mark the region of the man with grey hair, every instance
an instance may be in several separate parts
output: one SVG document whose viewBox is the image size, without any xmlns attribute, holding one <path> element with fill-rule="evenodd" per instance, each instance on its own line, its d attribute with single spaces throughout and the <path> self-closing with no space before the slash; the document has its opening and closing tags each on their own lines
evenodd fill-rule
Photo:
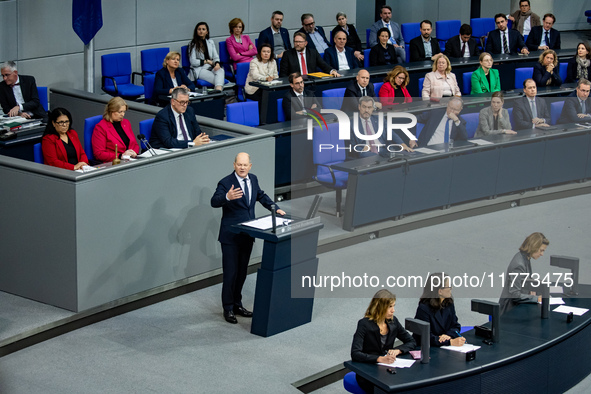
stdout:
<svg viewBox="0 0 591 394">
<path fill-rule="evenodd" d="M 153 148 L 186 148 L 190 146 L 199 146 L 210 142 L 208 135 L 201 131 L 193 110 L 189 105 L 189 92 L 187 88 L 178 87 L 173 90 L 171 97 L 170 104 L 163 109 L 156 115 L 152 128 L 152 133 L 149 142 Z"/>
<path fill-rule="evenodd" d="M 301 32 L 305 34 L 308 44 L 307 43 L 308 48 L 316 49 L 321 55 L 329 47 L 331 46 L 329 42 L 326 38 L 324 30 L 321 26 L 316 26 L 313 14 L 309 13 L 304 13 L 301 17 L 302 28 L 297 32 Z"/>
<path fill-rule="evenodd" d="M 4 113 L 10 117 L 19 116 L 29 119 L 36 118 L 47 120 L 47 114 L 40 101 L 34 76 L 20 75 L 18 73 L 16 63 L 12 61 L 8 61 L 1 64 L 0 68 L 3 80 L 0 84 L 0 104 Z"/>
<path fill-rule="evenodd" d="M 462 118 L 459 115 L 463 108 L 463 103 L 462 99 L 458 97 L 453 97 L 448 103 L 446 108 L 443 108 L 427 111 L 417 117 L 417 122 L 425 124 L 418 138 L 418 146 L 423 147 L 436 144 L 448 143 L 452 140 L 467 140 L 466 121 Z M 413 148 L 415 144 L 413 140 L 409 145 Z"/>
<path fill-rule="evenodd" d="M 347 156 L 350 160 L 374 155 L 378 155 L 384 157 L 390 157 L 391 153 L 399 152 L 401 150 L 412 151 L 394 131 L 392 134 L 392 141 L 386 141 L 387 137 L 384 118 L 381 119 L 381 127 L 379 123 L 380 119 L 373 115 L 375 104 L 374 99 L 369 96 L 363 96 L 359 98 L 357 126 L 356 128 L 359 135 L 355 132 L 355 116 L 352 115 L 350 147 L 347 151 Z M 359 136 L 369 136 L 378 134 L 381 128 L 381 134 L 377 139 L 364 139 Z M 388 148 L 393 144 L 397 144 L 401 147 Z"/>
</svg>

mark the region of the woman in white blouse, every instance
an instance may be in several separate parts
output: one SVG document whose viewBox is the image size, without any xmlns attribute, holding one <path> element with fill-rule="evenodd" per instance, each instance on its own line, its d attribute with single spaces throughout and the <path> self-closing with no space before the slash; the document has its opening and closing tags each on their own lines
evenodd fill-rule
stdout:
<svg viewBox="0 0 591 394">
<path fill-rule="evenodd" d="M 262 91 L 258 88 L 249 84 L 250 82 L 257 81 L 271 81 L 276 78 L 278 78 L 278 73 L 276 61 L 274 59 L 273 49 L 270 44 L 266 43 L 261 45 L 255 58 L 250 62 L 250 66 L 246 81 L 244 91 L 245 89 L 246 98 L 257 101 L 261 101 Z"/>
<path fill-rule="evenodd" d="M 423 85 L 422 93 L 422 97 L 425 101 L 431 98 L 438 98 L 456 96 L 461 96 L 461 92 L 458 86 L 455 74 L 451 73 L 451 64 L 446 55 L 438 54 L 433 57 L 434 63 L 433 62 L 432 72 L 426 74 Z"/>
<path fill-rule="evenodd" d="M 209 39 L 209 28 L 206 22 L 199 22 L 196 26 L 194 30 L 193 38 L 189 44 L 187 50 L 188 56 L 190 61 L 192 78 L 206 81 L 214 85 L 216 90 L 222 91 L 224 83 L 224 70 L 220 63 L 220 59 L 213 40 Z"/>
</svg>

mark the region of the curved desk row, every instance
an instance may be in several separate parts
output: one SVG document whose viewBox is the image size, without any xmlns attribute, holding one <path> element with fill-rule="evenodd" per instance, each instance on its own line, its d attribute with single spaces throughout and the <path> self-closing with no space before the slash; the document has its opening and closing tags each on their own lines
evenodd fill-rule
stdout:
<svg viewBox="0 0 591 394">
<path fill-rule="evenodd" d="M 345 367 L 371 381 L 376 387 L 375 393 L 407 392 L 428 393 L 558 393 L 566 391 L 587 376 L 591 370 L 591 312 L 575 317 L 572 323 L 567 323 L 565 314 L 551 311 L 549 319 L 540 319 L 540 305 L 523 304 L 501 316 L 500 342 L 489 346 L 483 343 L 481 338 L 474 336 L 474 329 L 464 333 L 467 343 L 482 346 L 476 353 L 476 359 L 468 362 L 454 352 L 431 347 L 429 364 L 422 364 L 417 360 L 410 368 L 398 369 L 396 375 L 387 374 L 385 366 L 349 361 L 344 363 Z M 585 295 L 580 298 L 564 298 L 566 305 L 590 309 L 591 305 L 591 295 L 591 285 L 582 285 L 581 290 Z M 557 306 L 551 306 L 552 311 Z"/>
</svg>

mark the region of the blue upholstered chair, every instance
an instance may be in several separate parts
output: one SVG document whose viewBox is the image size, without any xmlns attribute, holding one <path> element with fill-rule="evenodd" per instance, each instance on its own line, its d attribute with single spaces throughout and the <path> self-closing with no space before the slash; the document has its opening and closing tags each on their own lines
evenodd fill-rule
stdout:
<svg viewBox="0 0 591 394">
<path fill-rule="evenodd" d="M 525 80 L 533 77 L 533 67 L 525 67 L 521 68 L 516 68 L 515 71 L 515 89 L 522 89 L 523 87 L 523 83 Z"/>
<path fill-rule="evenodd" d="M 470 25 L 472 28 L 472 36 L 479 41 L 482 50 L 484 47 L 484 40 L 487 35 L 491 31 L 496 29 L 496 25 L 494 19 L 495 18 L 471 18 L 470 21 Z"/>
<path fill-rule="evenodd" d="M 144 135 L 147 141 L 148 140 L 149 141 L 152 132 L 152 128 L 154 120 L 154 118 L 150 119 L 149 119 L 142 121 L 139 122 L 139 133 Z M 142 151 L 147 150 L 147 146 L 142 142 L 140 140 L 140 146 Z"/>
<path fill-rule="evenodd" d="M 102 72 L 101 85 L 102 90 L 113 96 L 119 96 L 128 99 L 134 100 L 144 93 L 144 87 L 133 84 L 135 75 L 142 77 L 140 73 L 132 72 L 131 61 L 131 55 L 128 51 L 127 53 L 118 53 L 103 55 L 101 57 L 101 68 Z"/>
<path fill-rule="evenodd" d="M 565 79 L 566 81 L 567 73 L 568 63 L 559 63 L 559 75 L 564 83 Z"/>
<path fill-rule="evenodd" d="M 453 37 L 458 35 L 461 25 L 461 20 L 444 20 L 435 22 L 436 36 L 439 42 L 442 53 L 445 49 L 445 45 L 448 40 Z"/>
<path fill-rule="evenodd" d="M 186 45 L 181 47 L 181 66 L 189 78 L 192 79 L 192 75 L 190 73 L 190 63 L 189 59 L 187 55 L 187 51 L 188 45 L 187 47 Z"/>
<path fill-rule="evenodd" d="M 94 156 L 92 148 L 92 137 L 95 126 L 103 119 L 103 115 L 99 115 L 88 118 L 86 118 L 84 122 L 84 150 L 90 162 L 94 160 Z"/>
<path fill-rule="evenodd" d="M 48 100 L 48 88 L 46 87 L 41 87 L 39 86 L 37 87 L 39 99 L 41 104 L 45 110 L 45 111 L 49 111 Z"/>
<path fill-rule="evenodd" d="M 369 49 L 369 39 L 371 31 L 370 27 L 369 29 L 368 27 L 366 30 L 366 45 Z"/>
<path fill-rule="evenodd" d="M 152 103 L 153 93 L 154 90 L 155 74 L 148 74 L 144 76 L 144 99 L 145 103 L 150 104 Z M 155 100 L 156 102 L 159 100 Z"/>
<path fill-rule="evenodd" d="M 40 142 L 33 145 L 34 161 L 35 162 L 40 164 L 44 164 L 44 161 L 42 149 L 42 143 Z"/>
<path fill-rule="evenodd" d="M 401 26 L 401 32 L 405 43 L 406 61 L 409 62 L 410 60 L 410 55 L 409 42 L 413 39 L 421 34 L 420 29 L 420 23 L 415 22 L 411 23 L 403 23 Z"/>
<path fill-rule="evenodd" d="M 155 48 L 143 50 L 140 52 L 141 56 L 141 63 L 142 75 L 154 74 L 163 67 L 162 65 L 165 58 L 170 51 L 169 47 L 164 47 L 162 48 Z"/>
<path fill-rule="evenodd" d="M 364 390 L 359 386 L 356 380 L 356 376 L 355 372 L 350 372 L 345 375 L 345 376 L 343 380 L 343 384 L 346 391 L 350 393 L 357 394 L 366 394 Z"/>
<path fill-rule="evenodd" d="M 370 67 L 369 57 L 369 53 L 371 49 L 369 47 L 368 49 L 364 49 L 363 53 L 364 55 L 364 68 L 366 68 Z"/>
<path fill-rule="evenodd" d="M 342 190 L 347 187 L 348 175 L 346 172 L 334 170 L 329 166 L 344 162 L 346 158 L 344 141 L 339 140 L 339 123 L 330 123 L 327 131 L 324 126 L 321 128 L 317 126 L 313 128 L 313 160 L 316 170 L 315 180 L 321 184 L 336 191 L 336 217 L 340 216 L 341 212 Z M 335 147 L 339 146 L 340 149 L 320 149 L 321 144 L 325 146 L 331 145 Z"/>
<path fill-rule="evenodd" d="M 381 88 L 384 83 L 384 82 L 373 83 L 374 86 L 374 90 L 376 97 L 379 97 L 379 92 Z"/>
<path fill-rule="evenodd" d="M 462 95 L 469 95 L 471 92 L 471 77 L 473 73 L 474 72 L 464 72 L 462 77 L 463 77 Z"/>
<path fill-rule="evenodd" d="M 220 62 L 224 69 L 225 73 L 225 77 L 232 80 L 235 78 L 233 66 L 233 62 L 230 57 L 227 48 L 226 42 L 223 40 L 218 43 L 219 48 L 219 52 Z"/>
<path fill-rule="evenodd" d="M 424 80 L 424 76 L 423 78 L 419 78 L 419 97 L 423 96 L 422 95 L 423 86 Z"/>
<path fill-rule="evenodd" d="M 249 71 L 250 63 L 238 63 L 236 71 L 236 84 L 238 87 L 238 91 L 237 96 L 238 100 L 242 101 L 246 101 L 244 93 L 244 88 Z"/>
<path fill-rule="evenodd" d="M 466 129 L 468 136 L 469 139 L 473 138 L 477 129 L 479 120 L 479 113 L 477 112 L 475 113 L 471 113 L 463 114 L 459 115 L 465 120 L 466 120 Z"/>
<path fill-rule="evenodd" d="M 284 98 L 279 98 L 281 99 L 277 99 L 277 121 L 280 122 L 284 122 L 285 120 L 285 116 L 282 105 L 283 99 Z"/>
<path fill-rule="evenodd" d="M 226 107 L 226 111 L 227 121 L 233 123 L 254 127 L 259 126 L 259 103 L 256 101 L 246 101 L 248 102 L 243 102 L 228 104 Z"/>
<path fill-rule="evenodd" d="M 556 125 L 561 114 L 564 105 L 564 101 L 555 101 L 557 102 L 552 102 L 550 105 L 551 118 L 551 122 L 549 122 L 553 125 Z"/>
<path fill-rule="evenodd" d="M 512 126 L 512 129 L 514 129 L 513 114 L 513 107 L 509 108 L 507 108 L 507 109 L 509 116 L 510 122 Z"/>
<path fill-rule="evenodd" d="M 346 88 L 337 88 L 335 89 L 327 89 L 322 92 L 322 108 L 327 109 L 334 109 L 341 110 L 343 100 Z"/>
</svg>

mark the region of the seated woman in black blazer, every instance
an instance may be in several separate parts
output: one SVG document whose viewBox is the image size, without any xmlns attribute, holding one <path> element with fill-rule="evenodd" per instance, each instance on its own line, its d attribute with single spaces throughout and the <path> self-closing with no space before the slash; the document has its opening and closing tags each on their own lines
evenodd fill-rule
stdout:
<svg viewBox="0 0 591 394">
<path fill-rule="evenodd" d="M 429 276 L 422 295 L 416 312 L 415 319 L 423 320 L 430 323 L 430 344 L 437 347 L 444 346 L 461 346 L 465 343 L 465 339 L 459 334 L 461 327 L 457 318 L 451 292 L 450 278 L 443 273 L 435 273 Z M 415 340 L 420 344 L 421 336 L 415 336 Z"/>
<path fill-rule="evenodd" d="M 390 35 L 390 31 L 386 28 L 382 28 L 377 31 L 378 42 L 375 46 L 371 48 L 369 55 L 369 60 L 370 66 L 387 65 L 392 65 L 397 64 L 397 58 L 395 49 L 393 45 L 389 44 Z"/>
<path fill-rule="evenodd" d="M 584 42 L 580 42 L 577 46 L 577 54 L 572 58 L 568 61 L 567 68 L 567 75 L 565 83 L 578 82 L 578 80 L 582 78 L 587 79 L 591 78 L 591 48 L 588 43 Z"/>
<path fill-rule="evenodd" d="M 179 52 L 173 51 L 168 53 L 163 62 L 163 68 L 158 71 L 155 76 L 154 87 L 154 95 L 157 96 L 161 105 L 166 106 L 170 101 L 166 96 L 170 95 L 175 87 L 183 87 L 191 91 L 195 91 L 195 86 L 180 66 L 180 62 L 181 56 Z"/>
<path fill-rule="evenodd" d="M 554 50 L 546 49 L 539 57 L 539 62 L 534 63 L 533 72 L 533 79 L 536 83 L 537 87 L 542 87 L 551 86 L 560 87 L 562 84 L 562 80 L 559 74 L 558 61 L 557 56 Z"/>
<path fill-rule="evenodd" d="M 372 299 L 365 313 L 365 317 L 358 321 L 357 329 L 354 335 L 351 350 L 352 361 L 371 363 L 394 363 L 397 355 L 406 353 L 415 348 L 415 341 L 394 316 L 394 309 L 396 298 L 390 291 L 383 289 L 377 292 Z M 356 379 L 362 389 L 368 393 L 373 393 L 373 385 L 368 381 L 357 375 Z M 393 348 L 396 337 L 402 341 L 401 345 Z"/>
</svg>

